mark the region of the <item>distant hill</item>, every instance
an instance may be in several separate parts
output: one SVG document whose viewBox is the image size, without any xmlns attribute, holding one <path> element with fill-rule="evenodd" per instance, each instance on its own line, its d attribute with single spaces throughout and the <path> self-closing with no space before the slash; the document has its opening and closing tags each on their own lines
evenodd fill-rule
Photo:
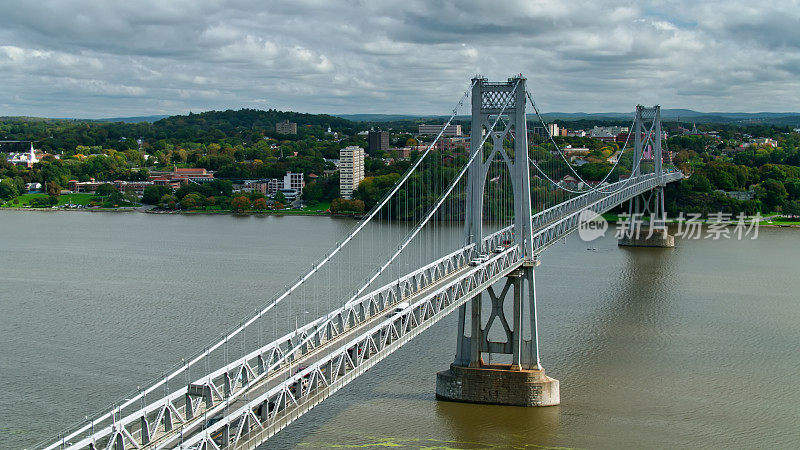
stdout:
<svg viewBox="0 0 800 450">
<path fill-rule="evenodd" d="M 161 119 L 166 118 L 171 116 L 168 115 L 152 115 L 148 116 L 144 116 L 122 117 L 110 118 L 96 119 L 91 121 L 98 122 L 111 122 L 134 123 L 138 123 L 147 122 L 152 123 Z"/>
<path fill-rule="evenodd" d="M 0 140 L 30 140 L 45 151 L 72 151 L 78 146 L 100 146 L 122 150 L 138 147 L 137 138 L 148 142 L 167 141 L 173 145 L 180 142 L 213 143 L 224 141 L 231 146 L 243 143 L 252 143 L 270 137 L 286 140 L 302 140 L 309 136 L 322 135 L 328 127 L 347 135 L 353 135 L 365 128 L 366 124 L 328 115 L 299 113 L 289 111 L 242 109 L 241 110 L 211 111 L 195 114 L 168 116 L 148 116 L 94 120 L 64 119 L 48 119 L 25 117 L 0 117 Z M 284 120 L 297 123 L 297 135 L 285 135 L 276 133 L 276 123 Z"/>
<path fill-rule="evenodd" d="M 172 132 L 178 132 L 186 136 L 195 136 L 212 134 L 217 135 L 221 134 L 229 136 L 240 135 L 255 131 L 264 132 L 268 134 L 275 134 L 275 124 L 285 119 L 298 124 L 298 134 L 302 134 L 302 129 L 308 126 L 325 128 L 329 126 L 338 130 L 344 130 L 352 134 L 355 123 L 346 119 L 330 115 L 301 113 L 288 111 L 245 109 L 239 110 L 211 111 L 166 117 L 153 123 L 153 127 L 161 131 Z"/>
<path fill-rule="evenodd" d="M 357 122 L 382 122 L 405 121 L 429 120 L 436 119 L 445 118 L 449 116 L 421 116 L 397 114 L 335 114 L 334 116 Z"/>
<path fill-rule="evenodd" d="M 0 116 L 0 121 L 10 121 L 12 120 L 33 122 L 38 121 L 63 121 L 88 122 L 135 123 L 152 123 L 156 121 L 171 116 L 167 115 L 152 115 L 148 116 L 121 117 L 113 118 L 93 119 L 71 118 L 45 118 L 26 116 Z"/>
</svg>

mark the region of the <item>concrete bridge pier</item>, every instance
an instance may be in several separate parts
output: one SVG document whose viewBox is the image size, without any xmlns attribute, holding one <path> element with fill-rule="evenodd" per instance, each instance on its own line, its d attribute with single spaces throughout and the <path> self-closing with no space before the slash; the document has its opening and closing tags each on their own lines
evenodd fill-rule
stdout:
<svg viewBox="0 0 800 450">
<path fill-rule="evenodd" d="M 637 197 L 630 201 L 629 212 L 629 222 L 622 236 L 618 241 L 618 246 L 635 247 L 649 247 L 670 248 L 675 247 L 675 238 L 668 233 L 665 221 L 664 198 L 663 187 L 658 187 L 648 194 Z M 645 223 L 641 220 L 645 213 L 649 215 L 650 223 Z"/>
<path fill-rule="evenodd" d="M 460 308 L 456 359 L 447 369 L 436 374 L 436 395 L 438 399 L 463 402 L 519 406 L 550 406 L 560 404 L 559 380 L 547 376 L 539 363 L 535 291 L 534 261 L 530 261 L 508 276 L 500 293 L 496 294 L 492 286 L 485 291 L 490 296 L 492 306 L 486 325 L 482 326 L 483 316 L 480 293 L 469 302 L 470 313 L 468 318 L 466 304 Z M 512 355 L 510 364 L 486 364 L 483 358 L 484 353 Z M 496 321 L 505 331 L 505 341 L 500 342 L 489 340 L 489 332 Z M 513 316 L 510 322 L 506 316 L 506 300 L 513 301 Z M 526 307 L 529 311 L 528 320 L 524 320 Z M 467 328 L 471 332 L 466 335 Z"/>
<path fill-rule="evenodd" d="M 660 185 L 648 193 L 637 196 L 629 201 L 629 220 L 628 225 L 623 235 L 618 241 L 618 246 L 641 247 L 658 247 L 667 248 L 675 246 L 674 236 L 669 235 L 667 231 L 664 198 L 664 179 L 662 141 L 663 134 L 661 125 L 660 106 L 648 108 L 638 104 L 636 111 L 636 120 L 632 131 L 634 138 L 634 160 L 635 164 L 632 176 L 641 176 L 641 162 L 652 161 L 654 168 L 654 173 L 658 175 L 661 181 Z M 649 216 L 650 223 L 646 227 L 642 220 L 644 216 Z M 644 127 L 648 120 L 653 125 L 649 127 Z"/>
</svg>

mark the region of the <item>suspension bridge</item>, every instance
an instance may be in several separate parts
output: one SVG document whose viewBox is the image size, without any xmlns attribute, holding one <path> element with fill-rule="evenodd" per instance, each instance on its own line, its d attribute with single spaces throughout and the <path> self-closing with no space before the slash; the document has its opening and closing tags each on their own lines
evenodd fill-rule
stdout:
<svg viewBox="0 0 800 450">
<path fill-rule="evenodd" d="M 550 134 L 521 75 L 500 82 L 475 77 L 435 139 L 347 234 L 305 273 L 219 339 L 156 380 L 36 448 L 141 449 L 181 448 L 202 450 L 257 447 L 447 315 L 458 313 L 455 357 L 450 367 L 436 375 L 436 394 L 440 399 L 526 406 L 549 406 L 561 402 L 558 381 L 546 375 L 540 361 L 537 325 L 535 270 L 544 251 L 577 229 L 588 215 L 599 215 L 627 202 L 630 214 L 647 214 L 651 229 L 646 237 L 633 221 L 621 245 L 673 246 L 664 224 L 664 186 L 683 177 L 664 157 L 659 107 L 638 107 L 627 139 L 606 176 L 598 182 L 584 181 Z M 439 145 L 445 129 L 468 106 L 471 117 L 469 150 L 444 152 Z M 534 131 L 528 130 L 528 105 L 533 108 Z M 581 181 L 569 186 L 561 180 L 568 175 Z"/>
</svg>

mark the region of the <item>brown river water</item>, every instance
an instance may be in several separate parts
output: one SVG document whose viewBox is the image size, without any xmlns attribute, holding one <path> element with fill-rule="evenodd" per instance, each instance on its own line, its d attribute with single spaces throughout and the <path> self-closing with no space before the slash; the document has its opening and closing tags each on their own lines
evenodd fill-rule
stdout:
<svg viewBox="0 0 800 450">
<path fill-rule="evenodd" d="M 586 244 L 575 235 L 547 250 L 537 271 L 541 355 L 547 374 L 560 380 L 562 405 L 541 409 L 449 403 L 434 399 L 435 373 L 446 368 L 454 357 L 456 315 L 449 316 L 274 437 L 265 448 L 373 447 L 412 448 L 664 448 L 687 447 L 734 448 L 800 448 L 800 229 L 761 229 L 757 240 L 678 240 L 676 249 L 620 249 L 611 235 Z M 323 217 L 253 217 L 154 215 L 135 213 L 52 213 L 0 211 L 0 378 L 6 388 L 0 399 L 0 448 L 26 448 L 103 408 L 196 351 L 263 302 L 310 264 L 353 224 L 352 220 Z"/>
</svg>

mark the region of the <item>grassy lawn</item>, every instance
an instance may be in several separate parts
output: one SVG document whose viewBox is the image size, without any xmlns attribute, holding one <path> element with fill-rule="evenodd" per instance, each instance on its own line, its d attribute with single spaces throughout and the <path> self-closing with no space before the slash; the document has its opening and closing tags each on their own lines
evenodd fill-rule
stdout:
<svg viewBox="0 0 800 450">
<path fill-rule="evenodd" d="M 770 219 L 762 222 L 771 225 L 800 225 L 800 218 L 793 218 L 785 217 L 781 216 L 774 219 Z"/>
<path fill-rule="evenodd" d="M 97 198 L 95 194 L 87 193 L 75 193 L 71 194 L 66 194 L 59 196 L 59 200 L 57 206 L 61 206 L 69 204 L 88 205 L 93 198 Z M 31 200 L 35 198 L 46 198 L 48 194 L 40 193 L 34 193 L 30 194 L 24 194 L 17 197 L 18 203 L 14 203 L 14 199 L 4 203 L 1 207 L 8 208 L 21 208 L 30 207 Z M 125 206 L 139 206 L 136 204 L 131 204 L 123 201 L 119 205 L 120 207 Z M 43 209 L 51 208 L 49 206 Z"/>
<path fill-rule="evenodd" d="M 330 207 L 330 202 L 321 202 L 316 205 L 312 207 L 310 206 L 306 206 L 299 209 L 302 211 L 308 212 L 312 212 L 316 211 L 323 212 L 329 209 Z"/>
<path fill-rule="evenodd" d="M 76 204 L 85 205 L 89 203 L 94 194 L 82 193 L 75 193 L 73 194 L 64 194 L 59 197 L 59 206 L 71 203 L 72 204 Z M 48 194 L 40 193 L 34 193 L 30 194 L 24 194 L 16 198 L 20 202 L 15 204 L 13 199 L 3 204 L 2 207 L 27 207 L 30 205 L 30 201 L 34 198 L 46 198 Z"/>
</svg>

